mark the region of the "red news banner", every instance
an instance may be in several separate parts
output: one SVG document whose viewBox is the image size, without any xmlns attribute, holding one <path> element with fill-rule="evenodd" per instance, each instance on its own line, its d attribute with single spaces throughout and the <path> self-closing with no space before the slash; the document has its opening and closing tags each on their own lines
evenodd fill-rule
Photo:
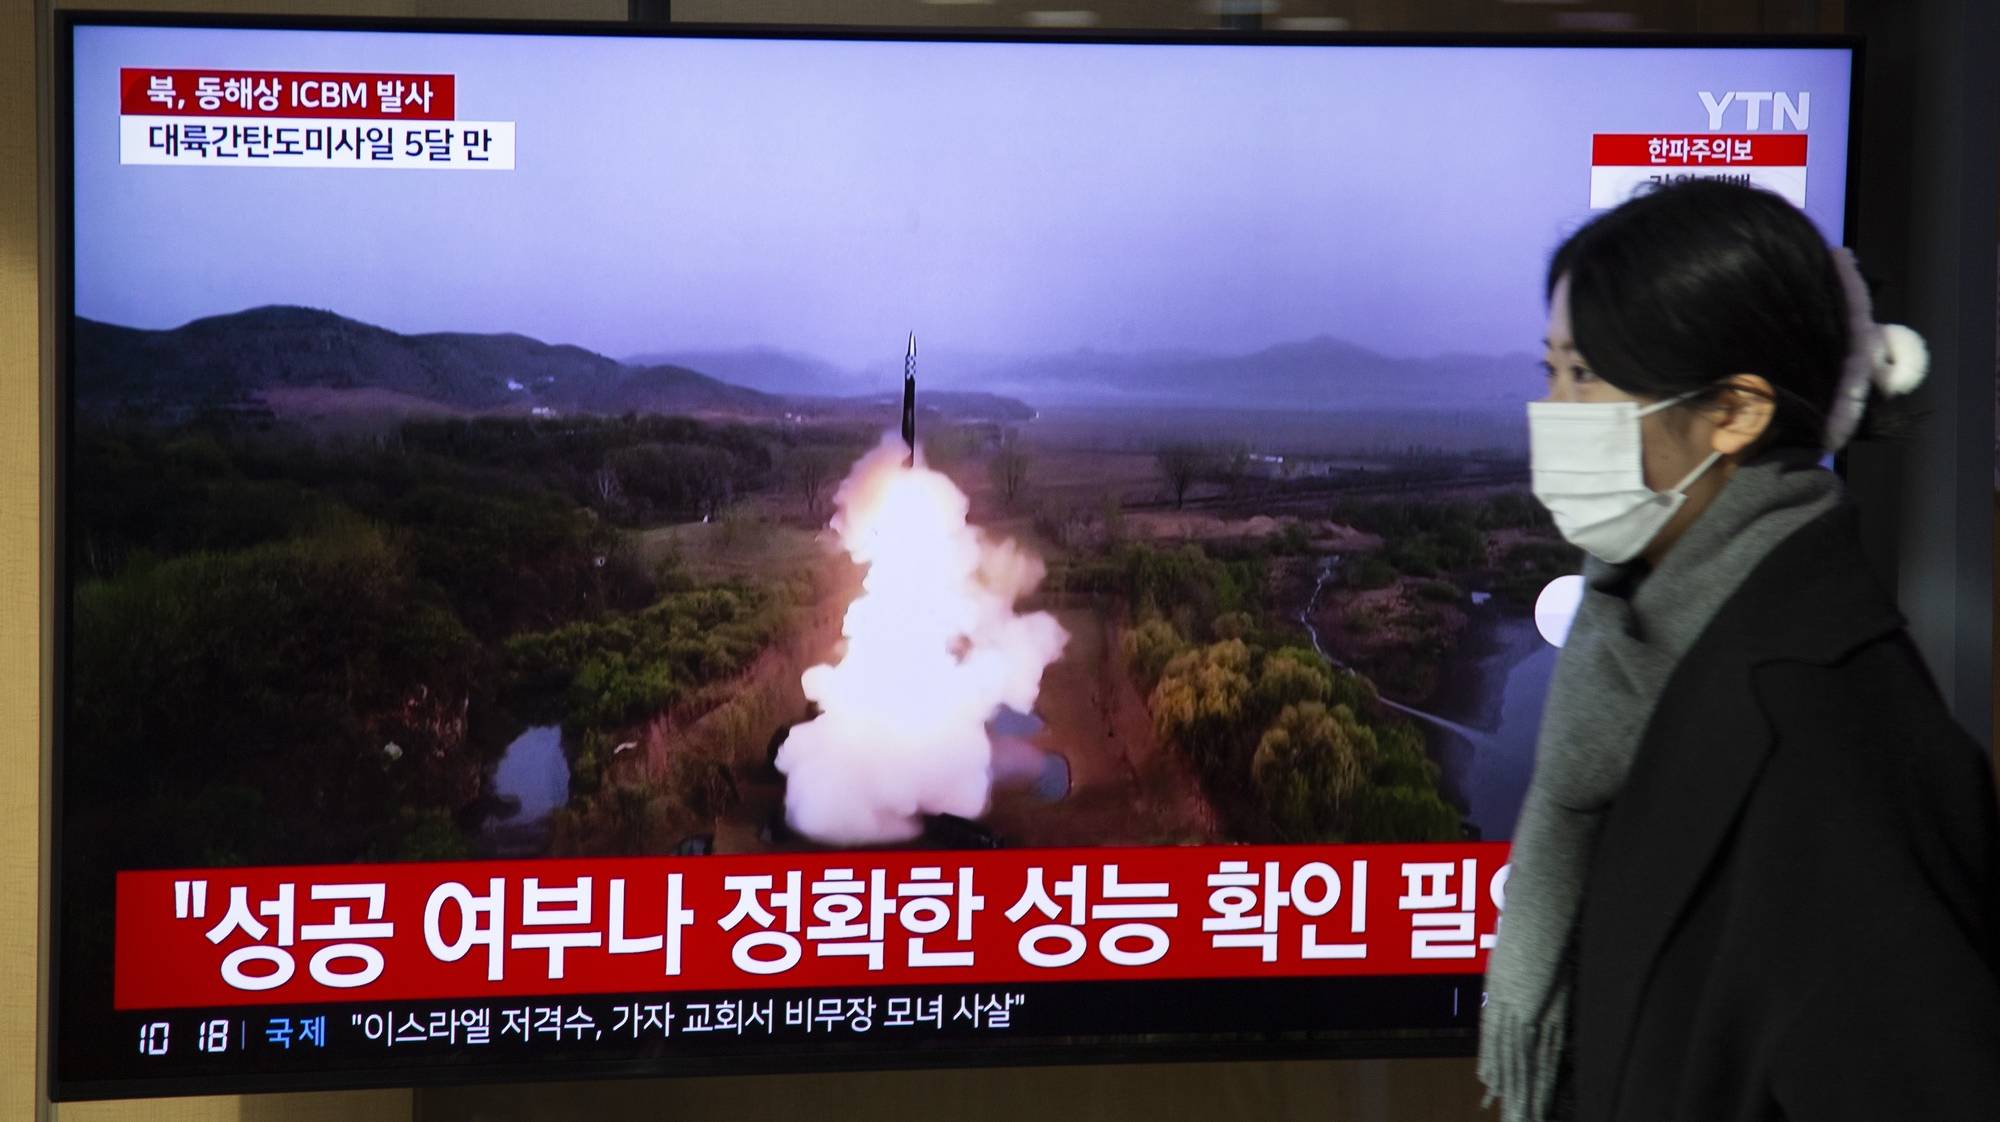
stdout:
<svg viewBox="0 0 2000 1122">
<path fill-rule="evenodd" d="M 456 78 L 452 74 L 294 71 L 187 68 L 123 68 L 120 72 L 119 162 L 123 165 L 228 168 L 397 169 L 506 171 L 514 168 L 515 122 L 459 119 Z"/>
<path fill-rule="evenodd" d="M 1808 137 L 1802 133 L 1710 134 L 1676 134 L 1642 133 L 1638 134 L 1595 134 L 1592 145 L 1592 166 L 1734 166 L 1805 167 Z"/>
<path fill-rule="evenodd" d="M 1613 208 L 1642 186 L 1692 178 L 1723 179 L 1772 190 L 1801 208 L 1806 204 L 1808 135 L 1800 132 L 1761 132 L 1740 134 L 1602 133 L 1591 136 L 1591 208 Z"/>
<path fill-rule="evenodd" d="M 176 116 L 452 120 L 455 113 L 454 76 L 446 74 L 410 74 L 139 68 L 123 68 L 120 72 L 121 114 Z"/>
<path fill-rule="evenodd" d="M 753 988 L 1482 972 L 1504 898 L 1506 843 L 1440 843 L 1403 845 L 1167 847 L 976 852 L 884 851 L 730 857 L 565 859 L 127 872 L 117 876 L 114 1003 L 120 1010 L 290 1003 L 317 1000 L 399 1000 Z"/>
</svg>

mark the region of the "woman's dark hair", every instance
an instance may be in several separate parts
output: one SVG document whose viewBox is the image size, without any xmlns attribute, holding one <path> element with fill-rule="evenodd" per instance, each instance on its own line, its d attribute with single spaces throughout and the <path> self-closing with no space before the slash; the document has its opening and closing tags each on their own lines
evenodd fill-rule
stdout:
<svg viewBox="0 0 2000 1122">
<path fill-rule="evenodd" d="M 1761 445 L 1819 448 L 1849 345 L 1848 306 L 1828 245 L 1812 222 L 1788 201 L 1766 190 L 1721 180 L 1691 179 L 1656 187 L 1598 216 L 1566 238 L 1549 262 L 1545 299 L 1565 274 L 1569 276 L 1569 313 L 1575 345 L 1597 375 L 1627 394 L 1659 399 L 1715 389 L 1720 381 L 1739 373 L 1759 374 L 1775 389 L 1775 413 Z M 1696 396 L 1687 403 L 1699 406 L 1713 396 Z"/>
</svg>

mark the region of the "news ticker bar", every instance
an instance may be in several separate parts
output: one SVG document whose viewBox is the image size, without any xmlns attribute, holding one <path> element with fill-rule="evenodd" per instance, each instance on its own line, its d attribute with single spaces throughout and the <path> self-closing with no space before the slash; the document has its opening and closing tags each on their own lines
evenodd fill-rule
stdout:
<svg viewBox="0 0 2000 1122">
<path fill-rule="evenodd" d="M 219 1007 L 115 1015 L 99 1026 L 65 1026 L 65 1080 L 85 1082 L 172 1076 L 212 1077 L 434 1066 L 439 1063 L 715 1060 L 754 1057 L 780 1061 L 830 1049 L 857 1056 L 901 1050 L 1059 1046 L 1080 1041 L 1293 1041 L 1476 1029 L 1482 995 L 1481 976 L 1438 976 L 1051 983 L 1008 985 L 709 991 L 463 1001 L 322 1003 L 251 1008 Z"/>
</svg>

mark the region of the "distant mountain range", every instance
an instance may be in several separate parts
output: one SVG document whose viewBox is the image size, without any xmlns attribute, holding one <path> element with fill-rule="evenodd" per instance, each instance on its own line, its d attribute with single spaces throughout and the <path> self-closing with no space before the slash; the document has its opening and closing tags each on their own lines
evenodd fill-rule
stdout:
<svg viewBox="0 0 2000 1122">
<path fill-rule="evenodd" d="M 892 386 L 900 393 L 901 369 L 896 368 L 894 381 L 870 381 L 862 373 L 844 369 L 820 359 L 770 347 L 753 347 L 736 350 L 698 350 L 652 353 L 629 356 L 623 361 L 636 365 L 664 364 L 699 370 L 730 383 L 777 395 L 844 396 Z"/>
<path fill-rule="evenodd" d="M 144 412 L 168 419 L 211 407 L 357 402 L 388 413 L 543 414 L 652 412 L 766 419 L 793 417 L 860 419 L 897 412 L 901 369 L 848 370 L 811 356 L 770 348 L 654 353 L 619 361 L 577 346 L 550 344 L 518 334 L 433 333 L 406 335 L 323 310 L 275 305 L 199 319 L 169 330 L 138 329 L 78 318 L 75 336 L 75 396 L 82 412 Z M 919 362 L 923 411 L 959 420 L 1027 421 L 1043 406 L 1073 404 L 1321 411 L 1517 409 L 1537 389 L 1532 355 L 1396 358 L 1326 335 L 1234 356 L 1183 351 L 1099 352 L 1087 349 L 1035 356 L 930 354 Z"/>
<path fill-rule="evenodd" d="M 82 410 L 154 406 L 168 412 L 249 402 L 274 391 L 298 389 L 386 391 L 412 401 L 464 412 L 528 412 L 538 407 L 561 412 L 779 412 L 783 404 L 771 396 L 676 366 L 628 366 L 579 347 L 547 344 L 518 334 L 434 333 L 408 336 L 325 311 L 292 306 L 268 306 L 196 320 L 171 330 L 144 330 L 79 319 L 75 341 L 75 396 Z"/>
<path fill-rule="evenodd" d="M 1148 404 L 1307 411 L 1518 410 L 1522 402 L 1540 393 L 1535 357 L 1524 353 L 1496 355 L 1449 354 L 1418 358 L 1388 356 L 1350 342 L 1324 335 L 1237 355 L 1166 352 L 1135 354 L 1081 350 L 1032 358 L 990 369 L 985 376 L 994 392 L 1017 393 L 1025 386 L 1049 387 L 1039 400 L 1105 403 L 1126 400 Z"/>
<path fill-rule="evenodd" d="M 1540 393 L 1536 356 L 1524 352 L 1498 355 L 1448 354 L 1419 358 L 1387 356 L 1350 342 L 1323 335 L 1240 354 L 1214 354 L 1183 349 L 1118 352 L 1084 349 L 1027 356 L 933 350 L 920 356 L 918 374 L 926 395 L 945 389 L 967 389 L 1019 398 L 1040 406 L 1120 404 L 1321 411 L 1518 410 L 1523 401 Z M 668 363 L 702 371 L 741 385 L 780 395 L 855 394 L 900 382 L 900 356 L 856 372 L 814 357 L 772 348 L 749 348 L 730 351 L 659 352 L 636 356 L 628 361 Z"/>
<path fill-rule="evenodd" d="M 319 410 L 337 410 L 343 401 L 355 408 L 406 413 L 590 414 L 663 413 L 774 419 L 788 415 L 863 419 L 876 413 L 895 417 L 900 401 L 883 393 L 840 396 L 821 386 L 808 393 L 772 394 L 672 362 L 620 362 L 577 346 L 548 344 L 519 334 L 436 333 L 405 335 L 322 310 L 274 305 L 200 319 L 169 330 L 137 329 L 79 318 L 75 338 L 75 396 L 83 413 L 142 412 L 168 419 L 209 408 L 308 401 Z M 1018 401 L 991 394 L 941 392 L 924 396 L 924 411 L 963 420 L 1024 421 L 1035 411 Z"/>
</svg>

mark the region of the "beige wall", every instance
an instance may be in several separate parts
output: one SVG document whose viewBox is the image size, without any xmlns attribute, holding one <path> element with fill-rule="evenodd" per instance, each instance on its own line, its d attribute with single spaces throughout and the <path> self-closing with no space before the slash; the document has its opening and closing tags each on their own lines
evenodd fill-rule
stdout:
<svg viewBox="0 0 2000 1122">
<path fill-rule="evenodd" d="M 729 1120 L 798 1117 L 818 1122 L 886 1122 L 908 1119 L 942 1122 L 1023 1122 L 1087 1120 L 1143 1122 L 1159 1119 L 1254 1120 L 1264 1122 L 1454 1122 L 1498 1117 L 1478 1110 L 1477 1084 L 1468 1059 L 1149 1065 L 994 1069 L 633 1081 L 517 1087 L 475 1087 L 419 1092 L 417 1116 L 426 1122 L 602 1122 L 609 1119 Z"/>
<path fill-rule="evenodd" d="M 637 1082 L 181 1099 L 51 1106 L 41 1100 L 38 1051 L 42 832 L 47 804 L 42 777 L 46 682 L 40 650 L 45 618 L 41 458 L 46 445 L 43 263 L 47 256 L 47 225 L 36 198 L 48 188 L 37 98 L 38 50 L 49 41 L 48 5 L 30 0 L 0 0 L 0 1119 L 56 1118 L 60 1122 L 340 1122 L 459 1119 L 498 1122 L 669 1116 L 685 1120 L 761 1118 L 805 1104 L 820 1122 L 938 1115 L 965 1120 L 1034 1117 L 1133 1119 L 1181 1116 L 1427 1122 L 1477 1118 L 1478 1087 L 1468 1060 L 1001 1069 Z M 121 3 L 59 6 L 253 12 L 277 9 L 362 15 L 623 17 L 626 0 L 380 0 Z"/>
<path fill-rule="evenodd" d="M 38 944 L 41 772 L 40 420 L 35 147 L 35 42 L 32 8 L 22 0 L 0 5 L 0 1063 L 0 1117 L 33 1118 L 39 994 Z"/>
</svg>

